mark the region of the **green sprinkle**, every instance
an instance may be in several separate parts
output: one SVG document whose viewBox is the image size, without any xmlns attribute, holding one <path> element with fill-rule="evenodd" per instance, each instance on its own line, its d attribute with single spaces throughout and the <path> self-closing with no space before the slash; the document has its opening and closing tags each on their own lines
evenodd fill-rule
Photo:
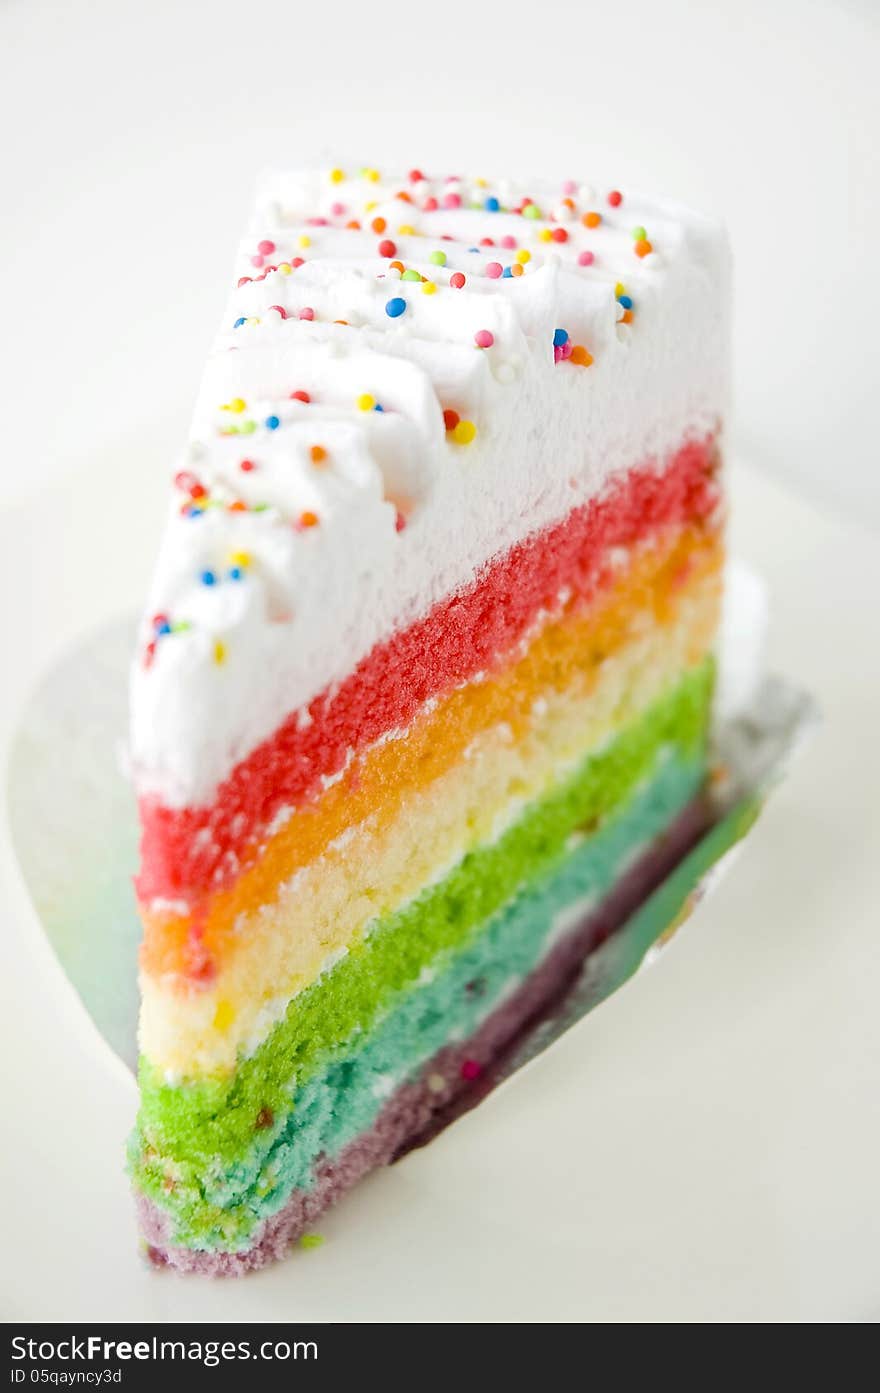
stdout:
<svg viewBox="0 0 880 1393">
<path fill-rule="evenodd" d="M 645 228 L 641 226 L 638 226 L 633 229 L 632 234 L 634 241 L 640 241 L 647 240 L 647 234 Z"/>
<path fill-rule="evenodd" d="M 430 253 L 429 259 L 432 264 L 440 266 L 445 266 L 447 263 L 447 258 L 446 253 L 441 250 L 435 250 Z"/>
<path fill-rule="evenodd" d="M 532 203 L 525 206 L 522 211 L 523 212 L 523 216 L 533 220 L 541 217 L 541 212 L 538 206 Z"/>
<path fill-rule="evenodd" d="M 257 428 L 256 422 L 252 420 L 247 420 L 242 422 L 238 429 L 239 434 L 249 435 L 255 432 Z"/>
<path fill-rule="evenodd" d="M 300 1247 L 305 1250 L 313 1250 L 321 1247 L 325 1241 L 323 1236 L 319 1234 L 304 1234 L 300 1239 Z"/>
<path fill-rule="evenodd" d="M 420 273 L 412 269 L 408 269 L 402 274 L 401 279 L 403 281 L 415 281 L 420 282 L 421 278 Z"/>
</svg>

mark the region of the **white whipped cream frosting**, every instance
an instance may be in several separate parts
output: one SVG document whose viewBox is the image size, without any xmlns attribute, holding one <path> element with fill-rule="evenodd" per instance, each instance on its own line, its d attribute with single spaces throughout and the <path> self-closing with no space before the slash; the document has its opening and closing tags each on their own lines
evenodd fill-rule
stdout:
<svg viewBox="0 0 880 1393">
<path fill-rule="evenodd" d="M 603 490 L 610 478 L 717 429 L 727 401 L 728 251 L 720 225 L 671 203 L 624 191 L 620 206 L 609 205 L 608 189 L 577 185 L 377 177 L 376 171 L 313 171 L 265 177 L 240 251 L 233 289 L 204 376 L 189 441 L 176 468 L 173 498 L 132 670 L 131 755 L 137 789 L 175 807 L 205 804 L 232 769 L 288 716 L 346 677 L 370 649 L 467 584 L 487 561 Z M 593 357 L 589 367 L 555 359 L 553 341 L 558 328 Z M 459 445 L 445 429 L 443 410 L 453 410 L 477 429 L 472 442 Z M 390 265 L 392 258 L 437 285 L 434 294 Z M 522 275 L 493 276 L 491 264 L 523 265 Z M 639 257 L 633 233 L 641 227 L 654 250 Z M 632 299 L 632 323 L 624 323 L 621 294 Z M 390 318 L 386 305 L 404 299 L 404 313 Z M 478 348 L 474 336 L 487 329 L 493 346 Z M 587 210 L 602 215 L 598 227 L 583 225 Z M 378 250 L 384 240 L 394 242 L 394 258 Z M 466 276 L 463 288 L 449 284 L 456 271 Z M 533 208 L 514 212 L 527 193 Z"/>
</svg>

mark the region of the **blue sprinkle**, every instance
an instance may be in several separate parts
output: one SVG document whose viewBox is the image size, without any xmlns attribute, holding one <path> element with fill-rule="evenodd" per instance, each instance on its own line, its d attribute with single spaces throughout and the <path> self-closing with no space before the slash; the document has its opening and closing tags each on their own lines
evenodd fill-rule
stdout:
<svg viewBox="0 0 880 1393">
<path fill-rule="evenodd" d="M 187 508 L 186 516 L 190 518 L 200 517 L 205 510 L 194 505 Z"/>
<path fill-rule="evenodd" d="M 484 207 L 487 212 L 498 212 L 500 207 L 499 200 L 493 196 L 489 196 L 485 201 Z"/>
<path fill-rule="evenodd" d="M 554 329 L 553 338 L 553 343 L 554 347 L 561 347 L 569 340 L 569 335 L 567 331 L 560 328 Z"/>
<path fill-rule="evenodd" d="M 155 626 L 155 632 L 157 636 L 163 636 L 171 632 L 171 625 L 166 621 Z"/>
<path fill-rule="evenodd" d="M 233 327 L 237 329 L 237 328 L 246 323 L 246 317 L 239 317 L 235 322 Z"/>
<path fill-rule="evenodd" d="M 200 578 L 203 584 L 207 586 L 213 586 L 216 582 L 216 577 L 213 571 L 209 570 L 205 570 L 201 574 Z"/>
<path fill-rule="evenodd" d="M 373 409 L 374 412 L 384 412 L 384 408 L 380 403 L 376 403 Z"/>
<path fill-rule="evenodd" d="M 394 318 L 398 317 L 404 313 L 407 307 L 407 302 L 401 297 L 394 297 L 387 302 L 385 307 L 386 313 L 389 317 Z"/>
<path fill-rule="evenodd" d="M 228 570 L 228 578 L 233 581 L 238 581 L 244 579 L 244 571 L 241 567 L 233 566 Z"/>
<path fill-rule="evenodd" d="M 266 418 L 265 423 L 266 428 L 273 431 L 279 428 L 281 423 L 280 418 L 276 415 L 271 415 Z"/>
<path fill-rule="evenodd" d="M 502 275 L 503 278 L 512 278 L 512 270 L 510 266 L 506 266 L 503 270 Z"/>
<path fill-rule="evenodd" d="M 629 310 L 633 308 L 633 299 L 628 295 L 623 295 L 617 296 L 618 302 L 625 310 Z"/>
<path fill-rule="evenodd" d="M 473 246 L 468 249 L 469 253 L 479 253 L 481 248 Z"/>
</svg>

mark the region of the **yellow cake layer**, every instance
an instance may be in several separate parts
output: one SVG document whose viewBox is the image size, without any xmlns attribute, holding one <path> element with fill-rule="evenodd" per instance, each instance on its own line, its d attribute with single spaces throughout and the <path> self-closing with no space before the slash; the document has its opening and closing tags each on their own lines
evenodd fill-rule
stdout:
<svg viewBox="0 0 880 1393">
<path fill-rule="evenodd" d="M 152 1063 L 175 1078 L 231 1070 L 239 1051 L 253 1051 L 283 1013 L 291 997 L 307 986 L 377 920 L 392 913 L 444 875 L 470 850 L 499 836 L 526 804 L 543 796 L 590 752 L 606 742 L 710 650 L 718 621 L 720 585 L 716 567 L 703 567 L 681 578 L 672 619 L 659 624 L 652 609 L 643 611 L 640 623 L 631 623 L 627 646 L 600 662 L 587 680 L 559 689 L 550 686 L 532 701 L 529 716 L 515 732 L 510 722 L 499 722 L 473 739 L 458 762 L 425 787 L 408 793 L 391 822 L 374 815 L 345 830 L 323 853 L 274 890 L 272 901 L 239 916 L 234 926 L 237 946 L 211 984 L 181 991 L 179 981 L 144 976 L 140 1047 Z"/>
</svg>

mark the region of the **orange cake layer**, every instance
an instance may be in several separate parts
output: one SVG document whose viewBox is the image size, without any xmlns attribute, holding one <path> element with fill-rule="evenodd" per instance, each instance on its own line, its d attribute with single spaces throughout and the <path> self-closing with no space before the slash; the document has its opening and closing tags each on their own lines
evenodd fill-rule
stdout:
<svg viewBox="0 0 880 1393">
<path fill-rule="evenodd" d="M 723 551 L 718 531 L 706 525 L 671 529 L 629 556 L 611 587 L 590 607 L 571 605 L 545 621 L 529 641 L 517 647 L 508 664 L 489 678 L 473 680 L 424 708 L 408 730 L 377 743 L 351 762 L 343 774 L 311 804 L 294 811 L 274 832 L 233 884 L 203 898 L 189 916 L 164 909 L 142 908 L 145 930 L 141 967 L 148 976 L 165 978 L 165 985 L 210 984 L 240 941 L 235 923 L 275 899 L 278 887 L 322 854 L 337 837 L 368 818 L 379 829 L 396 819 L 407 797 L 425 789 L 463 758 L 469 746 L 481 733 L 503 723 L 518 737 L 544 693 L 567 691 L 583 696 L 593 688 L 603 662 L 653 626 L 669 626 L 675 621 L 684 594 L 701 581 L 720 572 Z"/>
</svg>

